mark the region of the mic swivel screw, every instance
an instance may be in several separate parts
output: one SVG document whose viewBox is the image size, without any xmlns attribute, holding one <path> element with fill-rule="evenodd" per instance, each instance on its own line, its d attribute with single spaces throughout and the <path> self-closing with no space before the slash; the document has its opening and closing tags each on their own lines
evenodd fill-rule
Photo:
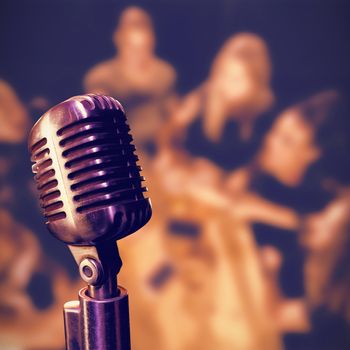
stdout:
<svg viewBox="0 0 350 350">
<path fill-rule="evenodd" d="M 83 280 L 90 285 L 98 285 L 103 279 L 103 270 L 102 266 L 99 261 L 96 260 L 92 258 L 85 258 L 80 262 L 79 267 L 79 269 L 80 275 Z"/>
</svg>

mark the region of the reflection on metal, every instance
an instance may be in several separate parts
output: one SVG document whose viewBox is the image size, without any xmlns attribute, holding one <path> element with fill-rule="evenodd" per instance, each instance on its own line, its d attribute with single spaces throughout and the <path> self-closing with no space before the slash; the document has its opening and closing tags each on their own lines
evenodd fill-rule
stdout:
<svg viewBox="0 0 350 350">
<path fill-rule="evenodd" d="M 137 164 L 137 159 L 123 108 L 117 100 L 107 96 L 93 94 L 74 97 L 52 108 L 40 118 L 31 131 L 29 141 L 29 149 L 32 155 L 33 170 L 48 228 L 53 235 L 68 245 L 78 265 L 81 276 L 88 286 L 79 291 L 79 303 L 71 302 L 65 305 L 65 322 L 66 344 L 68 350 L 130 350 L 130 340 L 127 292 L 122 288 L 117 286 L 116 278 L 122 264 L 115 241 L 136 231 L 147 223 L 151 216 L 151 207 L 149 199 L 143 196 L 147 190 L 142 184 L 144 179 L 140 174 L 141 169 Z"/>
<path fill-rule="evenodd" d="M 91 298 L 87 288 L 81 289 L 79 293 L 79 301 L 73 301 L 69 302 L 64 305 L 64 314 L 66 341 L 66 350 L 126 350 L 130 349 L 129 313 L 128 296 L 125 289 L 119 287 L 119 295 L 113 298 L 103 299 L 99 299 Z"/>
<path fill-rule="evenodd" d="M 29 150 L 32 156 L 34 177 L 38 188 L 41 206 L 47 221 L 47 226 L 50 232 L 61 241 L 73 246 L 96 245 L 102 241 L 122 238 L 134 232 L 145 224 L 151 216 L 150 200 L 143 195 L 147 190 L 143 185 L 144 178 L 140 174 L 141 169 L 137 163 L 138 159 L 123 109 L 118 100 L 101 95 L 84 95 L 71 98 L 55 106 L 42 116 L 32 129 L 29 138 Z"/>
</svg>

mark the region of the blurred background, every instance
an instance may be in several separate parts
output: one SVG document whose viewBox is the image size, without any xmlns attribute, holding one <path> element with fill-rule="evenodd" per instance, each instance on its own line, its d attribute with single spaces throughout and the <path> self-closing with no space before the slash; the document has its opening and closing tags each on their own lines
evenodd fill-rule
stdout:
<svg viewBox="0 0 350 350">
<path fill-rule="evenodd" d="M 84 0 L 1 0 L 0 8 L 0 350 L 62 350 L 64 346 L 62 308 L 65 301 L 76 299 L 81 284 L 74 261 L 65 245 L 55 240 L 46 230 L 36 195 L 26 143 L 29 128 L 47 109 L 69 97 L 84 93 L 103 93 L 117 98 L 125 106 L 154 208 L 153 218 L 145 228 L 117 243 L 124 263 L 118 282 L 129 290 L 132 340 L 133 349 L 301 350 L 350 349 L 350 207 L 349 112 L 350 76 L 349 3 L 344 0 L 245 0 L 144 0 L 138 1 Z"/>
</svg>

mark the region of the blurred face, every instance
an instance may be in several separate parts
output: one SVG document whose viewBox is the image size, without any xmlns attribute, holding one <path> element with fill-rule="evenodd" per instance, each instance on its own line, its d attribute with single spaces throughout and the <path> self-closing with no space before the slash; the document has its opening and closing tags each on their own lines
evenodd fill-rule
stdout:
<svg viewBox="0 0 350 350">
<path fill-rule="evenodd" d="M 132 53 L 136 55 L 141 54 L 148 53 L 153 51 L 154 40 L 153 35 L 150 31 L 135 28 L 131 28 L 123 32 L 120 41 L 119 40 L 120 45 L 118 45 L 119 50 L 126 53 Z"/>
<path fill-rule="evenodd" d="M 121 17 L 119 25 L 116 32 L 115 41 L 116 46 L 120 54 L 132 57 L 145 55 L 153 53 L 155 41 L 153 27 L 150 18 L 146 12 L 136 7 L 131 7 L 124 11 Z"/>
<path fill-rule="evenodd" d="M 247 64 L 257 80 L 267 83 L 270 78 L 270 73 L 271 67 L 269 55 L 265 42 L 259 37 L 253 34 L 247 33 L 242 33 L 235 36 L 227 42 L 222 51 L 222 54 L 228 57 L 238 59 L 246 63 Z"/>
<path fill-rule="evenodd" d="M 240 60 L 229 60 L 225 59 L 227 60 L 223 60 L 218 69 L 217 73 L 214 79 L 217 92 L 226 100 L 228 101 L 232 100 L 236 101 L 247 97 L 251 95 L 254 90 L 254 82 L 246 64 Z"/>
<path fill-rule="evenodd" d="M 212 92 L 220 101 L 222 108 L 230 111 L 229 114 L 233 115 L 237 118 L 244 117 L 245 120 L 255 118 L 272 103 L 272 95 L 269 88 L 270 72 L 270 63 L 268 53 L 264 43 L 260 38 L 252 34 L 239 34 L 228 40 L 218 54 L 213 64 L 209 80 Z"/>
<path fill-rule="evenodd" d="M 260 157 L 260 162 L 264 170 L 275 177 L 284 184 L 290 186 L 296 186 L 301 183 L 309 166 L 319 158 L 320 152 L 314 141 L 314 129 L 306 123 L 301 117 L 297 109 L 290 109 L 285 112 L 277 119 L 272 128 L 268 133 L 265 139 Z"/>
</svg>

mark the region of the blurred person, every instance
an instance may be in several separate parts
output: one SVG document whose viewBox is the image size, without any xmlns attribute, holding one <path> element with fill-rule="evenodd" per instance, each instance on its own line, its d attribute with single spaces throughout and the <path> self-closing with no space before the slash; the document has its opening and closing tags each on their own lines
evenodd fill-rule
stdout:
<svg viewBox="0 0 350 350">
<path fill-rule="evenodd" d="M 51 243 L 47 238 L 46 232 L 42 225 L 40 218 L 38 201 L 34 198 L 32 188 L 34 182 L 27 154 L 27 135 L 29 131 L 30 120 L 29 111 L 37 117 L 37 113 L 42 113 L 43 109 L 49 105 L 49 101 L 44 97 L 38 96 L 32 99 L 27 106 L 20 100 L 13 89 L 7 82 L 0 80 L 0 208 L 6 209 L 7 212 L 19 222 L 33 233 L 46 249 Z M 62 249 L 54 247 L 50 253 L 60 259 L 62 255 L 69 256 L 69 253 Z M 72 259 L 62 259 L 63 263 L 72 268 Z"/>
<path fill-rule="evenodd" d="M 213 164 L 204 159 L 192 159 L 185 155 L 163 150 L 152 164 L 152 173 L 145 174 L 153 179 L 149 189 L 154 205 L 154 215 L 150 224 L 137 234 L 120 242 L 120 250 L 124 265 L 121 271 L 120 279 L 134 297 L 130 299 L 132 331 L 134 335 L 133 342 L 134 349 L 216 349 L 223 350 L 235 348 L 240 349 L 281 349 L 281 342 L 270 313 L 265 283 L 261 270 L 257 248 L 248 225 L 243 222 L 237 221 L 230 209 L 230 199 L 221 190 L 223 172 Z"/>
<path fill-rule="evenodd" d="M 0 239 L 2 250 L 0 262 L 0 274 L 1 278 L 0 293 L 0 348 L 26 349 L 58 350 L 63 348 L 64 342 L 62 310 L 62 304 L 69 298 L 77 297 L 72 293 L 72 283 L 62 268 L 49 259 L 43 254 L 39 243 L 32 232 L 19 223 L 4 209 L 0 209 Z M 51 293 L 38 293 L 39 289 L 44 289 Z"/>
<path fill-rule="evenodd" d="M 325 120 L 334 106 L 337 99 L 337 93 L 333 91 L 326 91 L 313 96 L 304 102 L 288 109 L 281 114 L 266 137 L 257 161 L 262 169 L 287 186 L 295 187 L 301 184 L 306 173 L 309 167 L 321 157 L 322 145 L 318 144 L 317 136 L 321 131 L 322 126 L 325 124 Z"/>
<path fill-rule="evenodd" d="M 302 210 L 308 210 L 309 201 L 313 202 L 317 191 L 321 191 L 320 185 L 315 178 L 311 179 L 311 188 L 303 186 L 311 167 L 321 158 L 323 150 L 318 135 L 322 134 L 324 128 L 328 128 L 327 118 L 329 119 L 331 111 L 335 106 L 338 100 L 338 94 L 330 90 L 315 95 L 304 101 L 281 112 L 264 138 L 260 149 L 248 165 L 232 172 L 228 177 L 226 187 L 230 194 L 236 196 L 241 195 L 249 201 L 249 197 L 257 203 L 264 198 L 263 190 L 273 196 L 270 200 L 271 204 L 285 201 L 286 207 Z M 274 221 L 274 214 L 269 215 L 268 207 L 260 205 L 261 213 L 252 207 L 251 217 L 249 217 L 249 210 L 247 206 L 247 218 L 251 219 L 264 217 Z M 299 223 L 290 216 L 285 215 L 285 228 L 295 229 Z M 300 189 L 304 193 L 301 197 Z"/>
<path fill-rule="evenodd" d="M 292 333 L 299 335 L 310 331 L 310 324 L 309 313 L 305 305 L 305 298 L 287 298 L 281 289 L 279 279 L 283 262 L 283 257 L 280 251 L 272 246 L 265 245 L 260 250 L 261 263 L 263 270 L 264 276 L 268 291 L 269 297 L 268 301 L 270 305 L 271 312 L 275 321 L 275 325 L 281 334 Z"/>
<path fill-rule="evenodd" d="M 285 208 L 290 208 L 290 213 L 294 212 L 295 216 L 285 214 L 285 228 L 294 231 L 298 229 L 299 221 L 297 217 L 299 213 L 310 210 L 315 200 L 321 199 L 323 193 L 317 179 L 313 178 L 306 182 L 309 169 L 321 157 L 322 149 L 317 136 L 321 131 L 330 112 L 337 100 L 337 94 L 333 91 L 326 91 L 315 95 L 303 102 L 286 109 L 277 118 L 263 140 L 261 148 L 250 164 L 246 167 L 233 172 L 227 182 L 227 188 L 231 195 L 242 196 L 241 201 L 252 199 L 257 204 L 245 207 L 247 218 L 250 214 L 250 221 L 257 222 L 263 217 L 274 225 L 274 220 L 282 219 L 276 216 L 274 211 L 269 209 L 266 204 L 258 205 L 262 198 L 273 204 L 277 204 Z M 258 240 L 263 238 L 258 236 Z"/>
<path fill-rule="evenodd" d="M 7 302 L 13 298 L 19 300 L 16 296 L 17 291 L 19 296 L 23 297 L 24 304 L 20 303 L 13 305 L 14 310 L 7 310 L 11 313 L 20 312 L 26 313 L 27 309 L 24 305 L 29 302 L 25 293 L 25 289 L 29 282 L 32 272 L 40 263 L 39 259 L 40 251 L 39 245 L 32 233 L 19 224 L 16 224 L 13 217 L 2 208 L 0 212 L 1 224 L 0 228 L 1 232 L 0 238 L 2 249 L 2 254 L 0 263 L 1 273 L 1 287 L 2 293 L 0 301 L 2 305 L 3 312 Z M 4 293 L 4 290 L 9 290 L 11 293 Z"/>
<path fill-rule="evenodd" d="M 152 155 L 154 151 L 154 139 L 175 102 L 174 91 L 176 72 L 170 64 L 157 57 L 155 50 L 156 39 L 152 20 L 149 14 L 141 8 L 133 6 L 125 9 L 121 14 L 113 36 L 113 40 L 117 53 L 115 57 L 92 68 L 86 75 L 84 79 L 85 92 L 106 94 L 121 100 L 128 113 L 128 118 L 136 144 L 142 150 Z"/>
<path fill-rule="evenodd" d="M 305 287 L 305 294 L 302 298 L 286 299 L 279 289 L 276 275 L 271 280 L 271 287 L 279 296 L 279 301 L 276 305 L 276 319 L 283 332 L 309 332 L 304 339 L 304 347 L 314 350 L 348 349 L 350 344 L 349 332 L 350 328 L 350 307 L 349 303 L 350 291 L 350 261 L 349 252 L 350 236 L 349 232 L 350 208 L 350 193 L 349 188 L 342 188 L 335 197 L 330 200 L 320 211 L 308 214 L 303 221 L 299 236 L 299 241 L 305 250 L 305 262 L 303 270 L 304 274 L 303 279 Z M 269 248 L 270 259 L 275 256 L 273 265 L 282 256 L 273 248 Z M 279 268 L 273 269 L 278 273 Z M 279 267 L 282 262 L 278 262 Z"/>
<path fill-rule="evenodd" d="M 270 109 L 275 99 L 270 88 L 271 66 L 269 54 L 266 44 L 259 36 L 249 33 L 240 33 L 229 38 L 217 54 L 211 67 L 208 78 L 197 88 L 186 96 L 177 108 L 160 139 L 161 143 L 175 142 L 175 146 L 187 151 L 194 156 L 199 156 L 208 158 L 223 168 L 232 169 L 247 162 L 253 154 L 256 144 L 257 136 L 254 130 L 257 119 Z"/>
<path fill-rule="evenodd" d="M 312 331 L 311 336 L 311 343 L 314 349 L 348 349 L 350 345 L 350 240 L 350 188 L 340 190 L 342 191 L 320 211 L 312 214 L 306 218 L 304 227 L 300 237 L 303 246 L 306 250 L 306 255 L 304 271 L 304 276 L 306 296 L 306 306 L 311 312 Z"/>
<path fill-rule="evenodd" d="M 151 231 L 140 232 L 144 237 L 135 238 L 134 242 L 121 243 L 121 252 L 125 264 L 121 273 L 120 279 L 134 297 L 130 298 L 132 337 L 134 349 L 152 349 L 156 348 L 169 349 L 230 349 L 234 348 L 245 349 L 281 349 L 278 333 L 274 329 L 273 320 L 264 304 L 266 296 L 260 280 L 255 274 L 259 271 L 255 263 L 250 260 L 251 256 L 255 257 L 255 251 L 247 250 L 250 246 L 249 240 L 244 244 L 245 238 L 240 244 L 234 243 L 235 250 L 225 247 L 225 241 L 221 242 L 221 230 L 229 231 L 228 222 L 221 224 L 222 217 L 212 213 L 213 218 L 200 222 L 201 237 L 185 237 L 198 227 L 198 222 L 189 219 L 189 214 L 178 220 L 171 219 L 163 228 L 156 222 Z M 218 241 L 218 247 L 205 247 L 209 243 L 200 242 L 204 239 L 203 232 Z M 157 251 L 161 247 L 165 256 L 161 260 Z M 233 252 L 240 253 L 233 257 Z M 163 246 L 158 246 L 163 241 Z"/>
<path fill-rule="evenodd" d="M 14 199 L 13 189 L 9 184 L 8 180 L 18 160 L 19 149 L 23 143 L 29 130 L 29 125 L 30 123 L 28 114 L 24 106 L 19 99 L 12 87 L 8 83 L 3 80 L 0 80 L 0 205 L 7 207 Z"/>
<path fill-rule="evenodd" d="M 3 80 L 0 80 L 0 205 L 7 208 L 14 205 L 15 198 L 14 189 L 11 183 L 10 179 L 20 160 L 22 148 L 29 130 L 30 120 L 28 113 L 25 107 L 19 99 L 14 90 L 8 83 Z"/>
<path fill-rule="evenodd" d="M 29 130 L 29 118 L 25 108 L 20 101 L 17 96 L 15 92 L 9 84 L 3 80 L 0 80 L 0 142 L 14 145 L 23 142 Z"/>
<path fill-rule="evenodd" d="M 36 218 L 40 218 L 37 206 L 33 201 L 32 195 L 28 185 L 34 182 L 26 154 L 26 137 L 29 130 L 30 118 L 27 110 L 8 83 L 0 80 L 0 239 L 2 248 L 0 262 L 0 348 L 12 349 L 40 349 L 45 350 L 62 349 L 64 344 L 62 316 L 62 305 L 68 296 L 72 299 L 71 291 L 71 281 L 64 269 L 47 257 L 42 251 L 48 247 L 44 238 L 48 235 L 40 236 L 42 229 L 36 231 L 37 227 L 42 227 L 42 223 L 36 226 Z"/>
<path fill-rule="evenodd" d="M 282 256 L 281 271 L 276 277 L 281 288 L 281 298 L 300 298 L 304 296 L 303 271 L 303 261 L 304 253 L 298 242 L 296 234 L 299 230 L 302 216 L 311 211 L 319 209 L 330 198 L 321 186 L 322 175 L 311 171 L 322 155 L 323 147 L 319 137 L 327 127 L 329 134 L 329 120 L 338 100 L 338 94 L 330 90 L 315 95 L 300 103 L 286 109 L 278 116 L 263 140 L 262 147 L 248 166 L 232 173 L 227 182 L 227 189 L 232 197 L 239 203 L 238 214 L 246 218 L 252 225 L 257 243 L 263 247 L 268 244 L 279 251 Z M 300 302 L 291 300 L 281 310 L 281 324 L 285 315 L 302 308 Z M 308 329 L 308 324 L 301 319 L 289 328 L 290 332 L 302 332 Z M 294 345 L 289 345 L 288 337 L 285 344 L 292 349 Z M 301 343 L 306 339 L 300 336 Z"/>
</svg>

